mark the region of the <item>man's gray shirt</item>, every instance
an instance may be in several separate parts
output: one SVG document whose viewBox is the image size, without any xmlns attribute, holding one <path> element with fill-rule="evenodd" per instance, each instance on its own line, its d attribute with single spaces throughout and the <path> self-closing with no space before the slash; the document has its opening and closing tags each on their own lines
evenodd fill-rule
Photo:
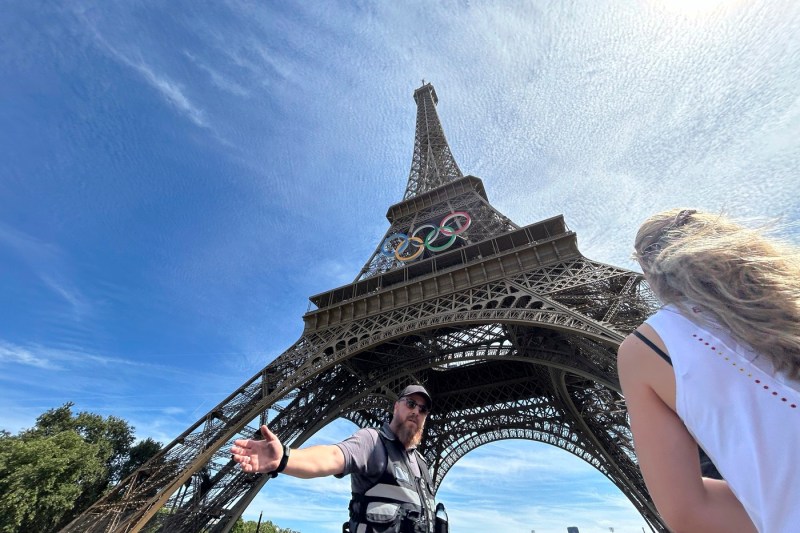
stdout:
<svg viewBox="0 0 800 533">
<path fill-rule="evenodd" d="M 378 442 L 379 438 L 378 431 L 372 428 L 361 429 L 345 440 L 336 444 L 341 450 L 345 459 L 344 472 L 338 478 L 351 473 L 351 486 L 353 493 L 362 494 L 371 488 L 384 471 L 388 457 L 385 447 Z M 409 465 L 414 476 L 419 478 L 420 472 L 415 452 L 416 446 L 406 450 Z M 388 423 L 384 423 L 382 430 L 387 437 L 392 440 L 397 440 L 396 435 L 391 430 Z"/>
</svg>

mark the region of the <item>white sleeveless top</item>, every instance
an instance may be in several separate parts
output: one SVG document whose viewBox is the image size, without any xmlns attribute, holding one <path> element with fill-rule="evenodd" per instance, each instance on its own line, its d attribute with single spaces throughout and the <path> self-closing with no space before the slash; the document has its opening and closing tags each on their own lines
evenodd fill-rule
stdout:
<svg viewBox="0 0 800 533">
<path fill-rule="evenodd" d="M 737 342 L 720 329 L 702 326 L 688 319 L 673 305 L 660 310 L 646 321 L 660 336 L 673 363 L 676 382 L 676 407 L 677 413 L 697 442 L 706 452 L 746 510 L 761 533 L 787 533 L 800 531 L 800 384 L 774 372 L 770 361 Z M 693 313 L 703 313 L 698 307 L 692 307 Z"/>
</svg>

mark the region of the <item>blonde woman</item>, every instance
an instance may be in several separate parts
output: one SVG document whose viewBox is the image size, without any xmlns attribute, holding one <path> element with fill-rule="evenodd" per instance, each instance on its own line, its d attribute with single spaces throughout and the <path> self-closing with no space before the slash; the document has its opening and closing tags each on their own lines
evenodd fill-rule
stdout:
<svg viewBox="0 0 800 533">
<path fill-rule="evenodd" d="M 620 345 L 618 360 L 619 374 L 628 409 L 639 464 L 656 507 L 671 530 L 693 532 L 749 532 L 784 533 L 800 531 L 800 252 L 721 216 L 689 210 L 672 210 L 649 217 L 638 231 L 635 243 L 636 257 L 652 290 L 664 305 Z M 697 446 L 703 447 L 725 480 L 702 478 Z"/>
</svg>

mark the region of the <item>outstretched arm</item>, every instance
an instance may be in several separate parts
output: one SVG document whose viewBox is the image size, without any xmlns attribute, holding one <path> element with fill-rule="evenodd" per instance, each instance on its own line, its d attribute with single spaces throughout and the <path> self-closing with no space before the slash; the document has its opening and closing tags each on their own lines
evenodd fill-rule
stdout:
<svg viewBox="0 0 800 533">
<path fill-rule="evenodd" d="M 725 481 L 702 478 L 696 443 L 674 410 L 675 400 L 674 374 L 671 367 L 635 337 L 630 336 L 620 346 L 618 360 L 619 375 L 629 414 L 637 458 L 648 489 L 660 514 L 672 531 L 735 532 L 757 532 L 751 520 Z M 644 326 L 639 330 L 663 349 L 663 344 L 651 328 Z"/>
<path fill-rule="evenodd" d="M 265 440 L 254 440 L 250 439 L 236 440 L 230 450 L 234 459 L 245 472 L 262 473 L 272 472 L 277 469 L 283 456 L 283 447 L 278 438 L 266 425 L 261 425 L 261 432 Z M 283 473 L 302 478 L 312 478 L 343 473 L 345 464 L 344 455 L 337 445 L 323 445 L 302 449 L 292 450 Z"/>
</svg>

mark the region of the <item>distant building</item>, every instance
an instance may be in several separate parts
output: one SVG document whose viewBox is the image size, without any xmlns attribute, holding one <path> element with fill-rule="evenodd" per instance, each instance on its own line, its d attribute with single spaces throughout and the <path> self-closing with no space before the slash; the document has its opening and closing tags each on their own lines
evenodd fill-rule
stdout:
<svg viewBox="0 0 800 533">
<path fill-rule="evenodd" d="M 567 529 L 567 533 L 579 533 L 579 531 L 578 527 L 568 527 Z"/>
</svg>

